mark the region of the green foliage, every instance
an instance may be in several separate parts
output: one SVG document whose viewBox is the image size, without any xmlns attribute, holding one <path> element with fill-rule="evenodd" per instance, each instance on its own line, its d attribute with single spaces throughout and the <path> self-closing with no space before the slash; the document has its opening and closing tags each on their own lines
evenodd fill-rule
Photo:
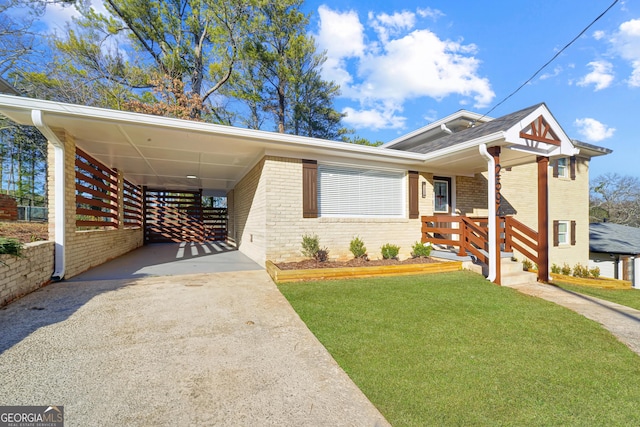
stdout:
<svg viewBox="0 0 640 427">
<path fill-rule="evenodd" d="M 350 250 L 354 257 L 355 258 L 366 258 L 367 256 L 367 250 L 365 246 L 364 247 L 364 242 L 358 237 L 356 236 L 351 240 L 350 245 Z"/>
<path fill-rule="evenodd" d="M 312 235 L 306 234 L 302 238 L 302 249 L 301 251 L 304 256 L 315 259 L 316 261 L 323 262 L 327 262 L 329 254 L 329 250 L 325 247 L 326 248 L 320 248 L 319 238 L 316 234 Z"/>
<path fill-rule="evenodd" d="M 302 236 L 302 249 L 301 251 L 303 256 L 310 258 L 316 258 L 317 253 L 320 249 L 319 238 L 316 234 L 312 235 L 306 234 Z"/>
<path fill-rule="evenodd" d="M 528 271 L 532 269 L 533 268 L 533 264 L 530 260 L 526 259 L 525 258 L 522 262 L 523 268 L 524 271 Z"/>
<path fill-rule="evenodd" d="M 412 245 L 412 250 L 411 254 L 413 258 L 414 258 L 425 257 L 423 258 L 429 257 L 432 249 L 432 247 L 430 243 L 426 244 L 421 242 L 415 242 L 413 246 Z"/>
<path fill-rule="evenodd" d="M 358 136 L 350 136 L 344 135 L 340 138 L 344 142 L 360 145 L 363 145 L 374 146 L 374 147 L 382 145 L 384 143 L 381 141 L 377 141 L 373 142 L 368 140 L 368 139 Z M 347 130 L 344 132 L 349 133 L 353 132 L 354 131 Z"/>
<path fill-rule="evenodd" d="M 596 266 L 590 269 L 589 270 L 589 275 L 594 278 L 599 278 L 601 273 L 600 270 L 600 268 Z"/>
<path fill-rule="evenodd" d="M 0 237 L 0 254 L 7 254 L 17 256 L 21 256 L 22 251 L 23 247 L 22 243 L 18 239 L 12 238 Z"/>
<path fill-rule="evenodd" d="M 551 273 L 556 274 L 561 274 L 561 269 L 557 264 L 553 263 L 551 266 Z"/>
<path fill-rule="evenodd" d="M 383 259 L 397 259 L 397 258 L 400 248 L 399 246 L 387 243 L 388 244 L 384 244 L 381 248 L 381 252 Z"/>
<path fill-rule="evenodd" d="M 566 263 L 564 263 L 560 270 L 560 273 L 563 275 L 571 275 L 571 271 L 572 271 L 571 267 Z"/>
</svg>

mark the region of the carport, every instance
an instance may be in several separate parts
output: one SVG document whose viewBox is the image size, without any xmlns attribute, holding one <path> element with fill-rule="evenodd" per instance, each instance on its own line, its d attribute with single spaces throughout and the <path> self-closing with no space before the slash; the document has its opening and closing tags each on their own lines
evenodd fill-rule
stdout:
<svg viewBox="0 0 640 427">
<path fill-rule="evenodd" d="M 229 211 L 201 205 L 202 196 L 225 197 L 244 176 L 266 155 L 285 156 L 295 151 L 297 158 L 303 153 L 315 154 L 333 150 L 352 150 L 349 145 L 287 135 L 160 117 L 4 95 L 0 95 L 1 113 L 19 124 L 36 126 L 49 141 L 49 174 L 50 239 L 55 242 L 55 262 L 53 280 L 69 278 L 150 242 L 167 241 L 178 242 L 201 242 L 220 241 L 234 246 L 241 237 L 234 221 L 233 202 L 229 203 Z"/>
</svg>

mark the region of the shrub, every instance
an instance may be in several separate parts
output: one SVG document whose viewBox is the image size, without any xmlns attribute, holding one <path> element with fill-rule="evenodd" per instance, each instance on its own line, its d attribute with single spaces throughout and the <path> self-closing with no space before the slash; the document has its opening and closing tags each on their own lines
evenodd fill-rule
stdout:
<svg viewBox="0 0 640 427">
<path fill-rule="evenodd" d="M 596 267 L 590 269 L 589 272 L 590 276 L 594 278 L 599 278 L 600 274 L 600 268 L 596 266 Z"/>
<path fill-rule="evenodd" d="M 429 257 L 432 249 L 431 243 L 427 244 L 420 242 L 415 242 L 413 246 L 412 245 L 412 250 L 411 254 L 413 258 L 425 257 Z"/>
<path fill-rule="evenodd" d="M 0 237 L 0 254 L 7 254 L 17 256 L 21 256 L 23 245 L 19 240 L 14 238 L 10 238 Z"/>
<path fill-rule="evenodd" d="M 564 263 L 560 271 L 561 274 L 564 275 L 571 275 L 571 267 L 566 263 Z"/>
<path fill-rule="evenodd" d="M 533 265 L 533 264 L 530 260 L 526 259 L 525 258 L 522 262 L 523 268 L 524 271 L 528 271 L 532 269 Z"/>
<path fill-rule="evenodd" d="M 397 258 L 400 248 L 399 246 L 387 243 L 381 247 L 381 252 L 383 259 L 397 259 Z"/>
<path fill-rule="evenodd" d="M 559 266 L 555 263 L 551 265 L 551 273 L 558 274 L 560 274 L 561 270 Z"/>
<path fill-rule="evenodd" d="M 316 254 L 314 258 L 319 262 L 324 262 L 328 261 L 329 252 L 327 248 L 323 248 L 325 249 L 319 249 Z"/>
<path fill-rule="evenodd" d="M 351 240 L 350 245 L 350 250 L 354 257 L 355 258 L 367 258 L 367 250 L 363 242 L 360 238 L 356 236 Z"/>
<path fill-rule="evenodd" d="M 588 267 L 584 266 L 579 263 L 574 266 L 573 271 L 573 275 L 574 277 L 587 278 L 589 277 L 589 271 Z"/>
<path fill-rule="evenodd" d="M 302 253 L 305 257 L 312 258 L 316 258 L 318 251 L 320 250 L 319 239 L 317 235 L 310 235 L 306 234 L 302 236 Z"/>
</svg>

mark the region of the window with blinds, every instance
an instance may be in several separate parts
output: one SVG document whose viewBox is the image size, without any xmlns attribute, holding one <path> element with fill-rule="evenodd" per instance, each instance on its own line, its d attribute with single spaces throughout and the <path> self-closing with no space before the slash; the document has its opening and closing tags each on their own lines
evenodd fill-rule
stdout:
<svg viewBox="0 0 640 427">
<path fill-rule="evenodd" d="M 329 165 L 318 165 L 318 216 L 331 217 L 405 217 L 405 199 L 404 172 L 397 172 L 345 167 Z"/>
</svg>

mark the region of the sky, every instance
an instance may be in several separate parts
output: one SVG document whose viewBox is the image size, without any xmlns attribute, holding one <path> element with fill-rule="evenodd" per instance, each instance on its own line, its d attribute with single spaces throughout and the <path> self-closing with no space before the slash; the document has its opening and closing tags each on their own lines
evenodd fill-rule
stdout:
<svg viewBox="0 0 640 427">
<path fill-rule="evenodd" d="M 620 0 L 597 22 L 516 94 L 504 100 L 612 4 L 613 0 L 543 0 L 531 1 L 517 0 L 485 2 L 347 0 L 305 0 L 304 9 L 311 17 L 310 33 L 327 56 L 322 77 L 340 84 L 341 94 L 334 107 L 347 115 L 342 121 L 357 134 L 370 140 L 387 142 L 462 109 L 498 117 L 541 102 L 545 103 L 569 137 L 611 149 L 614 153 L 592 160 L 590 173 L 591 179 L 608 172 L 640 177 L 640 136 L 635 127 L 640 113 L 640 1 Z M 51 27 L 59 25 L 72 15 L 74 9 L 49 7 L 44 20 Z"/>
</svg>

